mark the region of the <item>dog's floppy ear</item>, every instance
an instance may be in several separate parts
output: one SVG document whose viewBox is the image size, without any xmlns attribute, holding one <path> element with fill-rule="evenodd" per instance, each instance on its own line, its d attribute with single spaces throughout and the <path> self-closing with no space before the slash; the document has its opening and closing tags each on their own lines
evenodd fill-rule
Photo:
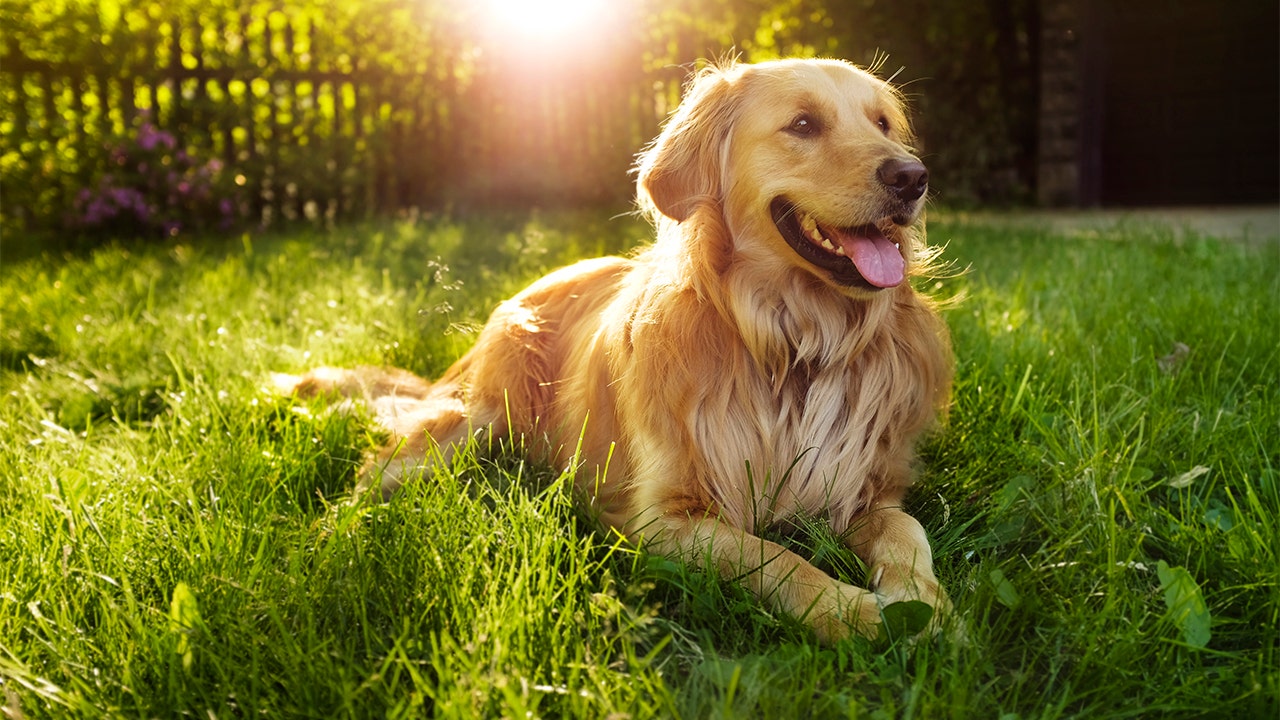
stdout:
<svg viewBox="0 0 1280 720">
<path fill-rule="evenodd" d="M 637 164 L 639 198 L 642 206 L 650 205 L 664 215 L 679 222 L 688 219 L 701 203 L 719 202 L 721 193 L 722 150 L 736 113 L 735 93 L 728 68 L 708 67 L 693 77 L 685 97 L 656 140 L 639 156 Z"/>
</svg>

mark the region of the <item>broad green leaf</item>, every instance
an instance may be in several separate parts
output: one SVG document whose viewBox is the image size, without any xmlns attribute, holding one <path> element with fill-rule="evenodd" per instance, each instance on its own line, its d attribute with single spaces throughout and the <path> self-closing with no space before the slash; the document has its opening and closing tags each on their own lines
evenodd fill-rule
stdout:
<svg viewBox="0 0 1280 720">
<path fill-rule="evenodd" d="M 1178 566 L 1170 567 L 1165 561 L 1159 561 L 1157 570 L 1165 595 L 1165 601 L 1170 619 L 1179 627 L 1187 644 L 1199 648 L 1206 647 L 1211 637 L 1211 617 L 1198 585 L 1186 569 Z"/>
<path fill-rule="evenodd" d="M 1004 487 L 997 493 L 997 505 L 1000 510 L 1005 510 L 1013 506 L 1015 502 L 1022 498 L 1024 493 L 1036 484 L 1034 479 L 1025 475 L 1016 475 L 1008 480 Z"/>
<path fill-rule="evenodd" d="M 1019 594 L 1014 586 L 1005 576 L 1000 568 L 994 568 L 989 572 L 989 577 L 995 589 L 998 601 L 1002 604 L 1011 609 L 1015 609 L 1021 605 L 1021 599 Z"/>
<path fill-rule="evenodd" d="M 187 584 L 180 581 L 175 587 L 172 594 L 170 610 L 170 630 L 176 633 L 178 637 L 176 653 L 182 658 L 183 669 L 189 669 L 193 660 L 193 651 L 190 641 L 190 635 L 193 629 L 200 623 L 201 619 L 197 600 Z"/>
<path fill-rule="evenodd" d="M 892 603 L 881 610 L 884 630 L 884 639 L 894 639 L 914 636 L 925 630 L 933 615 L 934 609 L 929 605 L 921 601 L 915 600 Z"/>
<path fill-rule="evenodd" d="M 1212 500 L 1208 510 L 1204 513 L 1203 520 L 1209 526 L 1222 531 L 1230 531 L 1236 524 L 1235 512 L 1229 507 L 1217 500 Z"/>
<path fill-rule="evenodd" d="M 1155 476 L 1154 471 L 1149 468 L 1140 466 L 1134 466 L 1127 471 L 1123 478 L 1126 483 L 1132 485 L 1140 485 L 1148 481 Z"/>
</svg>

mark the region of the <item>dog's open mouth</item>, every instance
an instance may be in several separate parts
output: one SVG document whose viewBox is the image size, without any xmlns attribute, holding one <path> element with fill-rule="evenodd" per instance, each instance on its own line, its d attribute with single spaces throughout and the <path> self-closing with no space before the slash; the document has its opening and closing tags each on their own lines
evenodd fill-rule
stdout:
<svg viewBox="0 0 1280 720">
<path fill-rule="evenodd" d="M 905 279 L 905 260 L 897 243 L 891 240 L 874 224 L 843 228 L 830 226 L 817 221 L 814 217 L 786 199 L 780 197 L 773 200 L 770 207 L 773 220 L 781 235 L 804 260 L 828 272 L 835 282 L 848 286 L 859 285 L 875 289 L 895 287 Z"/>
</svg>

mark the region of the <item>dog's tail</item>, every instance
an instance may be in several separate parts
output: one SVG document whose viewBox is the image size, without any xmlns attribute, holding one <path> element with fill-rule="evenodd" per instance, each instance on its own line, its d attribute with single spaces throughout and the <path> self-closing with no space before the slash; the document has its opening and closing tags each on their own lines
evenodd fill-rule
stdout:
<svg viewBox="0 0 1280 720">
<path fill-rule="evenodd" d="M 271 382 L 279 393 L 303 399 L 318 398 L 326 402 L 337 412 L 353 412 L 359 407 L 370 413 L 377 424 L 394 435 L 400 437 L 420 433 L 424 420 L 437 411 L 447 415 L 459 405 L 457 384 L 445 382 L 433 383 L 405 370 L 387 367 L 358 366 L 352 369 L 321 367 L 300 375 L 272 373 Z"/>
<path fill-rule="evenodd" d="M 362 366 L 350 369 L 321 367 L 300 375 L 272 373 L 270 381 L 281 394 L 301 398 L 318 398 L 330 402 L 334 410 L 341 412 L 355 411 L 357 405 L 371 413 L 376 423 L 389 432 L 390 438 L 361 471 L 355 494 L 358 498 L 373 484 L 380 486 L 383 499 L 388 499 L 408 476 L 421 473 L 424 468 L 439 460 L 448 461 L 457 445 L 465 439 L 471 428 L 461 398 L 461 384 L 455 379 L 448 377 L 434 383 L 402 369 Z M 439 448 L 439 453 L 433 456 L 433 448 Z"/>
<path fill-rule="evenodd" d="M 402 369 L 370 366 L 359 366 L 352 369 L 323 367 L 312 370 L 303 375 L 272 373 L 271 383 L 279 393 L 303 398 L 322 397 L 370 402 L 375 403 L 383 398 L 396 397 L 408 400 L 424 400 L 431 391 L 432 384 L 427 380 Z"/>
</svg>

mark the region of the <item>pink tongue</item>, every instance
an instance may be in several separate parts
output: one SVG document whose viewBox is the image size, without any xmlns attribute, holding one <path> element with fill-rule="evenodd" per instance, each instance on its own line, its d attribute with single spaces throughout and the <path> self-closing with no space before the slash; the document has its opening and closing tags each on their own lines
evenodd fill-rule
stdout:
<svg viewBox="0 0 1280 720">
<path fill-rule="evenodd" d="M 897 246 L 873 226 L 865 226 L 850 233 L 840 232 L 837 240 L 847 256 L 852 260 L 862 277 L 874 286 L 885 288 L 896 286 L 905 279 L 905 262 Z"/>
</svg>

